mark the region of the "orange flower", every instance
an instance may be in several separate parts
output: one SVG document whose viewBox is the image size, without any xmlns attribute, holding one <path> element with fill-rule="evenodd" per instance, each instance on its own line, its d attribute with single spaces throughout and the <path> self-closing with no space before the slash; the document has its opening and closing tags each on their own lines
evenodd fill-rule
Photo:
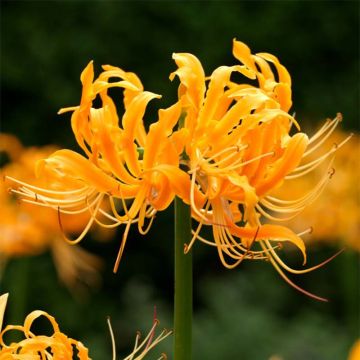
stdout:
<svg viewBox="0 0 360 360">
<path fill-rule="evenodd" d="M 6 181 L 0 181 L 0 199 L 2 205 L 0 209 L 0 260 L 5 261 L 15 257 L 40 254 L 50 248 L 60 278 L 69 288 L 74 289 L 79 285 L 78 280 L 84 281 L 94 285 L 99 279 L 98 271 L 101 263 L 99 258 L 78 247 L 71 248 L 64 243 L 57 215 L 56 213 L 44 207 L 38 207 L 34 212 L 34 207 L 26 203 L 17 204 L 15 197 L 8 190 L 10 183 Z M 46 179 L 36 179 L 34 175 L 34 166 L 37 161 L 49 155 L 55 150 L 54 146 L 39 148 L 34 147 L 24 148 L 16 137 L 8 134 L 0 134 L 0 150 L 8 155 L 9 161 L 1 170 L 5 175 L 22 179 L 40 186 L 46 186 Z M 77 217 L 66 216 L 63 220 L 63 227 L 70 232 L 78 232 L 88 220 L 89 216 L 85 214 Z"/>
<path fill-rule="evenodd" d="M 91 360 L 88 354 L 88 350 L 81 342 L 68 337 L 60 331 L 60 328 L 55 318 L 44 311 L 37 310 L 32 312 L 25 318 L 24 325 L 8 325 L 2 330 L 2 323 L 8 298 L 8 294 L 0 295 L 0 359 L 7 360 L 13 359 L 26 360 L 70 360 L 74 358 L 75 354 L 77 359 L 82 360 Z M 141 337 L 140 333 L 137 333 L 133 350 L 124 360 L 141 360 L 158 344 L 173 333 L 171 331 L 163 330 L 155 337 L 156 333 L 156 329 L 159 323 L 156 317 L 156 313 L 154 313 L 153 325 L 145 338 L 140 343 Z M 44 317 L 51 323 L 53 334 L 49 336 L 45 335 L 36 335 L 31 329 L 34 321 L 40 317 Z M 4 340 L 4 335 L 13 330 L 22 332 L 25 338 L 17 343 L 6 344 Z M 116 359 L 116 350 L 114 336 L 109 318 L 108 322 L 112 343 L 113 359 Z M 164 353 L 157 360 L 163 360 L 168 359 Z"/>
<path fill-rule="evenodd" d="M 290 241 L 300 249 L 306 262 L 305 245 L 300 236 L 311 231 L 307 228 L 296 234 L 284 225 L 262 224 L 261 217 L 276 221 L 284 221 L 277 214 L 293 217 L 298 214 L 317 197 L 331 177 L 332 172 L 330 163 L 318 183 L 309 193 L 297 199 L 283 201 L 271 195 L 274 190 L 284 185 L 285 180 L 305 175 L 333 156 L 334 152 L 346 142 L 348 138 L 335 147 L 325 151 L 313 161 L 308 156 L 318 149 L 335 128 L 341 119 L 340 115 L 325 124 L 316 134 L 309 138 L 305 133 L 299 132 L 298 122 L 287 112 L 291 106 L 291 79 L 285 67 L 272 54 L 262 53 L 252 55 L 250 50 L 245 44 L 234 40 L 233 53 L 242 65 L 220 66 L 207 78 L 198 59 L 189 53 L 173 54 L 178 68 L 170 77 L 178 76 L 180 80 L 179 95 L 184 115 L 184 126 L 182 130 L 182 140 L 186 155 L 182 163 L 188 167 L 191 178 L 190 198 L 193 217 L 200 223 L 185 251 L 189 251 L 196 239 L 216 247 L 223 265 L 228 268 L 234 268 L 245 259 L 269 259 L 281 276 L 294 286 L 284 273 L 283 269 L 295 273 L 303 273 L 315 269 L 293 270 L 281 260 L 276 251 L 280 247 L 279 242 Z M 203 225 L 212 226 L 214 241 L 208 241 L 199 235 Z M 239 73 L 247 80 L 258 80 L 258 85 L 234 82 L 232 76 Z M 200 191 L 204 200 L 199 208 L 194 199 L 194 191 Z M 259 243 L 259 249 L 252 250 L 253 243 Z M 294 124 L 294 135 L 289 135 Z"/>
<path fill-rule="evenodd" d="M 83 90 L 80 106 L 60 110 L 60 112 L 73 111 L 71 122 L 76 139 L 86 154 L 87 158 L 73 151 L 64 149 L 55 152 L 37 165 L 37 174 L 48 181 L 54 191 L 46 187 L 31 186 L 12 179 L 21 186 L 16 192 L 29 203 L 44 205 L 56 209 L 61 220 L 62 214 L 77 215 L 85 212 L 91 214 L 90 220 L 78 238 L 67 242 L 74 244 L 82 240 L 95 221 L 105 227 L 112 228 L 123 224 L 126 226 L 114 269 L 116 273 L 123 251 L 131 224 L 137 223 L 140 233 L 145 234 L 149 229 L 156 212 L 167 208 L 174 198 L 175 194 L 185 194 L 190 183 L 187 174 L 179 169 L 179 153 L 182 151 L 170 137 L 180 115 L 181 108 L 179 103 L 159 112 L 159 120 L 151 125 L 147 133 L 142 120 L 149 101 L 160 96 L 143 90 L 140 80 L 133 74 L 111 66 L 103 66 L 104 70 L 94 82 L 93 65 L 91 61 L 81 75 Z M 117 110 L 107 90 L 112 87 L 124 88 L 124 111 L 120 126 Z M 109 199 L 110 211 L 104 211 L 101 206 L 105 199 Z M 102 103 L 101 108 L 93 108 L 93 101 L 99 96 Z M 118 213 L 121 206 L 123 213 Z M 149 225 L 144 224 L 149 218 Z"/>
<path fill-rule="evenodd" d="M 88 355 L 88 350 L 81 342 L 68 337 L 60 331 L 59 326 L 54 317 L 43 311 L 38 310 L 30 313 L 26 318 L 23 325 L 7 325 L 2 331 L 1 327 L 2 321 L 0 321 L 0 343 L 1 347 L 0 354 L 0 359 L 32 359 L 47 360 L 66 359 L 68 360 L 73 359 L 74 354 L 77 354 L 77 359 L 82 360 L 91 360 Z M 31 329 L 34 321 L 41 316 L 45 317 L 51 324 L 53 332 L 52 336 L 40 335 L 36 335 Z M 24 339 L 17 343 L 6 344 L 3 339 L 5 334 L 11 330 L 21 331 L 24 335 Z M 0 319 L 3 318 L 7 300 L 8 294 L 0 296 Z"/>
</svg>

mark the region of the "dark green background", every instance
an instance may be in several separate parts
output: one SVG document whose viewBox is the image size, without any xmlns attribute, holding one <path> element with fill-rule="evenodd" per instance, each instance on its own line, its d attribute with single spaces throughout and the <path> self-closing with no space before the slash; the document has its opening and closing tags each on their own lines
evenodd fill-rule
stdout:
<svg viewBox="0 0 360 360">
<path fill-rule="evenodd" d="M 168 76 L 176 67 L 170 56 L 174 52 L 190 52 L 199 57 L 208 75 L 216 66 L 235 64 L 231 52 L 233 37 L 243 41 L 255 52 L 265 51 L 275 54 L 290 71 L 293 81 L 293 109 L 299 122 L 306 128 L 316 127 L 319 122 L 340 112 L 344 115 L 343 128 L 359 130 L 359 5 L 357 1 L 250 1 L 236 2 L 106 1 L 1 1 L 1 131 L 14 133 L 27 145 L 57 144 L 64 147 L 77 148 L 70 128 L 69 115 L 56 116 L 58 108 L 79 104 L 80 90 L 79 74 L 91 58 L 100 72 L 100 64 L 112 64 L 137 73 L 146 89 L 163 95 L 163 99 L 150 105 L 147 122 L 153 121 L 157 109 L 171 104 L 176 96 L 178 82 L 170 83 Z M 287 360 L 308 359 L 345 359 L 350 346 L 358 335 L 358 257 L 349 250 L 320 271 L 295 279 L 298 284 L 332 300 L 327 304 L 318 303 L 301 295 L 285 284 L 268 263 L 247 263 L 232 271 L 223 269 L 213 249 L 194 246 L 195 294 L 194 359 L 267 359 L 276 353 Z M 102 287 L 90 291 L 86 297 L 75 298 L 58 282 L 49 254 L 34 258 L 13 260 L 6 268 L 0 291 L 11 291 L 7 319 L 23 319 L 22 311 L 15 309 L 15 303 L 26 312 L 40 308 L 54 315 L 66 333 L 88 345 L 92 357 L 99 360 L 111 358 L 111 348 L 105 318 L 111 316 L 120 353 L 125 353 L 131 348 L 136 330 L 150 328 L 154 304 L 164 327 L 172 328 L 171 314 L 173 283 L 171 210 L 158 215 L 151 233 L 145 239 L 132 230 L 118 274 L 114 276 L 111 271 L 119 243 L 100 244 L 89 238 L 83 241 L 83 246 L 106 258 Z M 314 247 L 309 250 L 310 262 L 315 263 L 333 253 L 335 249 L 327 247 Z M 162 348 L 170 352 L 172 339 L 167 339 Z"/>
</svg>

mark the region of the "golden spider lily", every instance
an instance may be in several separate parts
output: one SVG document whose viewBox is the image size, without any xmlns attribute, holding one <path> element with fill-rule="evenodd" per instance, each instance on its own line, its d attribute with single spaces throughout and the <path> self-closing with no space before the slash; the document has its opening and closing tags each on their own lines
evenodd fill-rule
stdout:
<svg viewBox="0 0 360 360">
<path fill-rule="evenodd" d="M 63 214 L 76 215 L 90 212 L 90 218 L 82 233 L 74 240 L 67 239 L 69 243 L 75 244 L 82 240 L 91 226 L 95 222 L 109 229 L 124 224 L 125 228 L 123 238 L 114 268 L 116 273 L 123 252 L 131 224 L 137 223 L 140 234 L 145 234 L 149 229 L 156 212 L 167 208 L 174 198 L 175 194 L 179 194 L 186 198 L 190 182 L 187 174 L 179 169 L 179 154 L 183 151 L 176 142 L 177 133 L 172 130 L 180 115 L 181 108 L 180 103 L 159 111 L 159 120 L 151 125 L 147 133 L 142 119 L 149 101 L 160 96 L 143 90 L 142 84 L 136 75 L 111 66 L 103 66 L 104 70 L 95 81 L 92 61 L 81 74 L 83 89 L 80 106 L 63 109 L 58 113 L 73 111 L 71 122 L 77 142 L 86 154 L 87 158 L 73 151 L 64 149 L 55 152 L 37 165 L 37 174 L 48 182 L 56 190 L 51 190 L 47 187 L 32 186 L 17 180 L 11 179 L 20 186 L 15 192 L 21 196 L 25 202 L 51 207 L 57 211 L 61 222 Z M 120 125 L 117 111 L 113 101 L 107 91 L 114 86 L 124 89 L 124 111 Z M 111 211 L 105 211 L 100 207 L 104 199 L 108 199 Z M 103 106 L 93 109 L 93 102 L 98 96 Z M 118 207 L 122 207 L 122 213 L 119 213 Z M 144 224 L 149 218 L 149 225 Z"/>
<path fill-rule="evenodd" d="M 191 180 L 190 199 L 193 216 L 199 224 L 184 252 L 189 251 L 196 239 L 216 247 L 223 265 L 232 269 L 245 259 L 268 259 L 285 280 L 300 291 L 321 300 L 325 300 L 309 293 L 293 284 L 285 274 L 284 270 L 298 274 L 314 270 L 325 263 L 303 270 L 295 270 L 286 265 L 276 252 L 282 241 L 290 241 L 300 249 L 306 262 L 305 246 L 301 236 L 311 231 L 306 229 L 297 234 L 285 226 L 270 224 L 262 224 L 261 217 L 280 222 L 295 216 L 316 199 L 330 179 L 333 172 L 331 162 L 334 152 L 346 142 L 348 138 L 336 146 L 326 150 L 313 161 L 310 157 L 333 131 L 341 119 L 340 114 L 332 121 L 326 122 L 323 127 L 310 138 L 305 133 L 299 132 L 300 127 L 294 117 L 288 113 L 291 103 L 291 79 L 286 69 L 275 56 L 265 53 L 251 54 L 249 47 L 234 39 L 233 54 L 241 65 L 219 67 L 210 76 L 206 78 L 200 62 L 193 54 L 181 53 L 172 55 L 179 68 L 169 78 L 178 76 L 180 80 L 179 95 L 184 115 L 184 123 L 181 135 L 186 155 L 182 163 L 188 167 Z M 273 191 L 282 186 L 290 179 L 301 177 L 314 170 L 328 159 L 330 160 L 325 171 L 316 184 L 306 195 L 290 200 L 283 200 L 272 195 Z M 212 226 L 214 241 L 206 240 L 199 234 L 203 225 Z M 199 208 L 194 199 L 195 191 L 200 191 L 205 199 Z M 245 77 L 244 83 L 232 80 L 235 74 Z M 253 250 L 252 245 L 256 242 L 261 246 L 258 250 Z M 258 86 L 252 85 L 256 79 Z M 250 85 L 246 80 L 253 80 Z M 290 135 L 290 129 L 295 133 Z"/>
<path fill-rule="evenodd" d="M 59 326 L 54 317 L 43 311 L 37 310 L 30 313 L 26 318 L 23 325 L 7 325 L 2 331 L 2 323 L 9 294 L 0 295 L 0 360 L 7 360 L 15 359 L 22 360 L 72 360 L 76 354 L 76 359 L 83 360 L 91 360 L 88 354 L 88 350 L 81 342 L 68 337 L 60 331 Z M 154 318 L 152 327 L 146 337 L 140 342 L 141 338 L 141 334 L 137 333 L 133 350 L 124 360 L 141 360 L 157 345 L 163 340 L 173 333 L 164 329 L 156 337 L 156 329 L 159 323 L 156 317 L 156 313 L 154 313 Z M 52 336 L 42 335 L 36 335 L 31 329 L 34 321 L 40 317 L 44 317 L 50 322 L 53 332 Z M 4 340 L 4 335 L 13 330 L 22 332 L 25 338 L 17 343 L 6 344 Z M 114 336 L 109 318 L 108 323 L 112 342 L 113 360 L 116 360 L 116 350 Z M 157 360 L 163 360 L 168 359 L 164 353 Z"/>
<path fill-rule="evenodd" d="M 0 185 L 0 198 L 1 202 L 0 215 L 0 259 L 2 263 L 15 257 L 36 255 L 50 249 L 60 278 L 70 289 L 75 290 L 80 285 L 79 280 L 93 286 L 99 279 L 99 268 L 101 264 L 100 259 L 79 247 L 70 247 L 63 241 L 56 213 L 44 207 L 38 207 L 35 212 L 33 206 L 25 203 L 18 204 L 13 196 L 8 190 L 10 182 L 1 180 Z M 0 171 L 10 177 L 15 177 L 44 187 L 47 179 L 36 179 L 34 175 L 34 167 L 36 162 L 54 152 L 55 147 L 51 146 L 39 148 L 34 147 L 24 148 L 17 138 L 8 134 L 0 134 L 0 151 L 8 155 L 9 161 Z M 63 220 L 63 227 L 70 232 L 78 232 L 86 223 L 89 217 L 85 214 L 81 216 L 75 217 L 66 216 Z"/>
<path fill-rule="evenodd" d="M 326 196 L 319 198 L 312 206 L 304 208 L 300 216 L 289 220 L 285 222 L 286 226 L 290 227 L 298 231 L 305 226 L 313 225 L 312 240 L 326 242 L 341 242 L 345 245 L 355 250 L 360 251 L 360 216 L 359 189 L 360 170 L 358 165 L 360 152 L 360 138 L 359 134 L 355 134 L 349 141 L 348 145 L 338 150 L 333 164 L 336 169 L 336 172 L 328 185 L 326 191 Z M 309 189 L 317 178 L 326 170 L 326 164 L 323 164 L 316 169 L 309 176 L 298 178 L 288 181 L 286 187 L 279 188 L 276 193 L 276 196 L 288 201 L 289 196 L 302 197 L 304 190 Z M 343 131 L 336 130 L 326 141 L 328 147 L 334 146 L 350 135 Z M 311 160 L 315 160 L 318 155 L 316 151 L 311 155 Z"/>
<path fill-rule="evenodd" d="M 54 317 L 43 311 L 38 310 L 32 312 L 26 317 L 23 325 L 8 325 L 2 330 L 1 326 L 8 296 L 8 294 L 4 294 L 0 298 L 0 359 L 7 360 L 15 359 L 22 360 L 49 360 L 64 359 L 69 360 L 74 358 L 75 354 L 77 359 L 82 360 L 91 360 L 88 355 L 88 350 L 81 342 L 68 337 L 60 331 L 59 326 Z M 45 317 L 51 324 L 53 332 L 52 336 L 42 335 L 36 335 L 32 330 L 33 322 L 40 317 Z M 4 335 L 10 331 L 21 331 L 24 335 L 24 339 L 16 343 L 7 344 L 4 340 Z"/>
</svg>

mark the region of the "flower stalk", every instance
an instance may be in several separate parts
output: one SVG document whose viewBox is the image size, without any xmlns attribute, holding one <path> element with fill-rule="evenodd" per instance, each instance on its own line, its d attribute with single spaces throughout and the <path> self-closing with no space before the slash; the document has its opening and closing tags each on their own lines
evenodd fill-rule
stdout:
<svg viewBox="0 0 360 360">
<path fill-rule="evenodd" d="M 191 214 L 190 207 L 183 202 L 178 196 L 175 199 L 175 283 L 174 306 L 174 360 L 190 360 L 192 357 L 192 282 L 192 253 L 184 254 L 184 246 L 188 243 L 191 238 Z"/>
</svg>

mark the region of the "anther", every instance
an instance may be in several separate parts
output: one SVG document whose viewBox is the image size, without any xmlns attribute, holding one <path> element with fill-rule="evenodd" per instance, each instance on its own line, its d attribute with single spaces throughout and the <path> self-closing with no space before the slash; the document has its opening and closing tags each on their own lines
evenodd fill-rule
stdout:
<svg viewBox="0 0 360 360">
<path fill-rule="evenodd" d="M 343 117 L 341 113 L 340 112 L 336 114 L 336 119 L 340 121 L 340 123 L 343 119 Z"/>
<path fill-rule="evenodd" d="M 331 168 L 328 173 L 329 177 L 329 179 L 331 179 L 335 173 L 335 171 L 336 173 L 335 168 Z"/>
<path fill-rule="evenodd" d="M 279 250 L 282 250 L 283 248 L 283 244 L 279 242 L 278 243 L 277 245 Z"/>
<path fill-rule="evenodd" d="M 312 225 L 309 229 L 309 234 L 312 234 L 314 229 Z"/>
</svg>

